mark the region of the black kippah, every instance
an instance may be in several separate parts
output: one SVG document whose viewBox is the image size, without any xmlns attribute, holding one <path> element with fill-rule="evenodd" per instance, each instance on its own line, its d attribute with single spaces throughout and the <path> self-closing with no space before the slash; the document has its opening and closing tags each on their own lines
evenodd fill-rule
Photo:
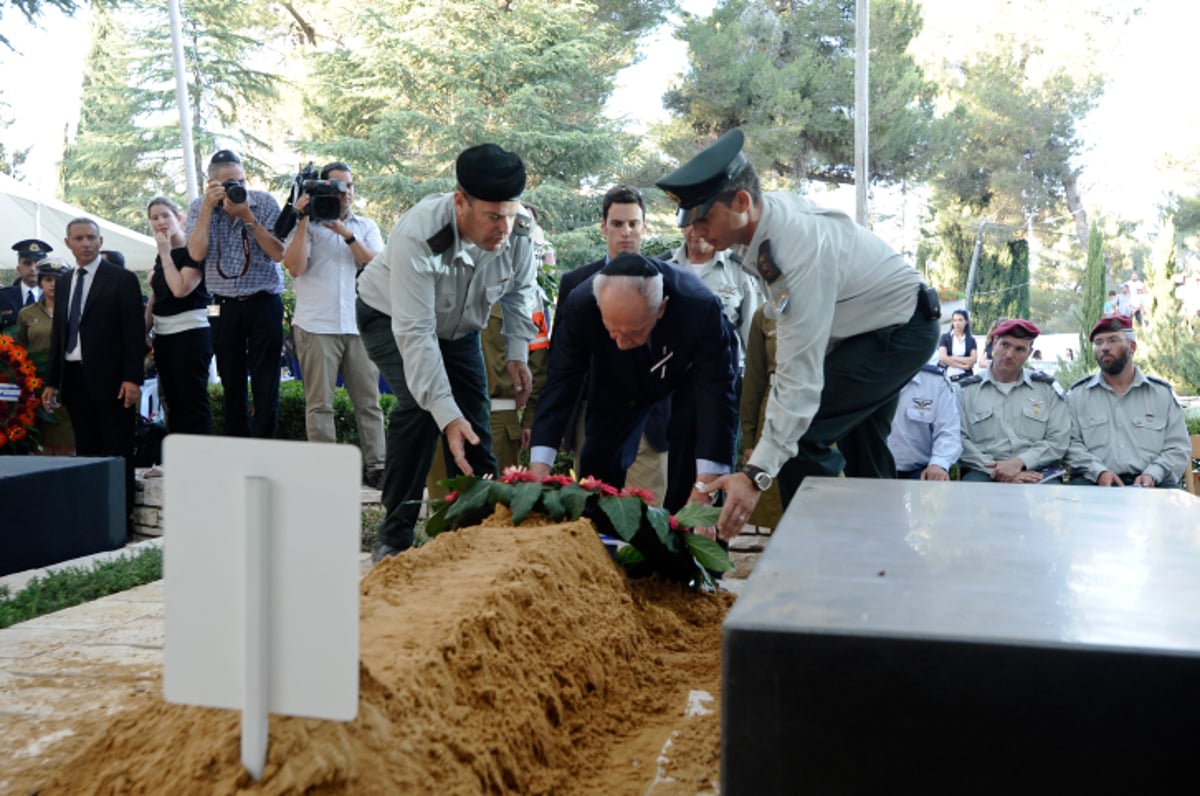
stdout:
<svg viewBox="0 0 1200 796">
<path fill-rule="evenodd" d="M 463 190 L 472 197 L 485 201 L 498 202 L 515 200 L 520 196 L 526 186 L 526 172 L 523 162 L 517 154 L 506 151 L 497 145 L 488 143 L 476 146 L 463 151 L 456 161 L 456 177 Z"/>
<path fill-rule="evenodd" d="M 658 276 L 661 272 L 651 259 L 639 254 L 625 252 L 612 259 L 599 272 L 607 276 L 634 276 L 646 278 Z"/>
</svg>

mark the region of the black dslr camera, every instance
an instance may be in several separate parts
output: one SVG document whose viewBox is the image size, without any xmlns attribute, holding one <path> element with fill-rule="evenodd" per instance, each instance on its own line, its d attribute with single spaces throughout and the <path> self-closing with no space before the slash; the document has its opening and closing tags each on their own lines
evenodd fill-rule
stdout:
<svg viewBox="0 0 1200 796">
<path fill-rule="evenodd" d="M 308 215 L 316 222 L 332 221 L 340 218 L 342 214 L 341 197 L 348 192 L 348 187 L 344 181 L 336 179 L 308 179 L 303 182 L 303 192 L 310 196 L 310 201 L 308 207 Z"/>
<path fill-rule="evenodd" d="M 231 203 L 238 204 L 242 204 L 246 202 L 247 198 L 247 189 L 237 180 L 226 180 L 222 185 L 226 193 L 226 197 Z"/>
</svg>

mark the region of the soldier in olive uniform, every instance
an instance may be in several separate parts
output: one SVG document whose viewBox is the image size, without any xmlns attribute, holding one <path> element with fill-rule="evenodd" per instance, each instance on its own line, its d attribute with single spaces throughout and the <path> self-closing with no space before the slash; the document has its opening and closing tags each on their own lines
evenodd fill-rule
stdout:
<svg viewBox="0 0 1200 796">
<path fill-rule="evenodd" d="M 1190 460 L 1190 441 L 1183 413 L 1170 385 L 1163 380 L 1143 374 L 1132 362 L 1137 345 L 1130 318 L 1126 316 L 1103 317 L 1093 328 L 1090 337 L 1100 372 L 1081 379 L 1073 384 L 1065 399 L 1072 419 L 1072 435 L 1066 459 L 1072 473 L 1071 484 L 1093 484 L 1103 486 L 1178 487 Z"/>
<path fill-rule="evenodd" d="M 1037 470 L 1059 464 L 1070 442 L 1071 422 L 1067 408 L 1053 377 L 1024 368 L 1040 329 L 1027 319 L 1010 319 L 995 329 L 992 361 L 988 370 L 959 381 L 958 403 L 961 420 L 963 453 L 960 461 L 963 481 L 992 481 L 1012 483 L 1041 483 L 1044 475 Z"/>
<path fill-rule="evenodd" d="M 533 382 L 527 363 L 529 347 L 538 334 L 532 319 L 537 308 L 536 270 L 528 231 L 531 223 L 518 201 L 527 180 L 521 157 L 490 143 L 466 149 L 456 160 L 456 191 L 426 197 L 399 219 L 384 249 L 364 268 L 358 282 L 357 320 L 365 347 L 398 398 L 388 423 L 382 499 L 387 512 L 373 556 L 376 560 L 411 547 L 426 478 L 437 442 L 442 434 L 450 472 L 482 475 L 496 472 L 490 429 L 487 381 L 479 335 L 496 301 L 502 306 L 505 365 L 515 384 L 516 406 L 523 406 Z"/>
</svg>

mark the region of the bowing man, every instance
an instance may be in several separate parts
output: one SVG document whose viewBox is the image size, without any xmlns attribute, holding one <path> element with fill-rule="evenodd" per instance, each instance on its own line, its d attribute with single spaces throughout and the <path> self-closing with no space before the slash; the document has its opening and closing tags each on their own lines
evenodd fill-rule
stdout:
<svg viewBox="0 0 1200 796">
<path fill-rule="evenodd" d="M 619 254 L 570 294 L 557 321 L 547 381 L 532 432 L 531 471 L 542 477 L 548 474 L 580 388 L 590 371 L 579 475 L 590 475 L 616 486 L 624 486 L 626 472 L 633 461 L 651 409 L 660 399 L 671 398 L 672 410 L 667 432 L 669 453 L 667 490 L 662 504 L 674 512 L 691 499 L 707 505 L 710 497 L 694 488 L 696 482 L 707 483 L 728 472 L 733 459 L 737 418 L 733 332 L 724 315 L 720 300 L 693 274 L 631 252 Z"/>
</svg>

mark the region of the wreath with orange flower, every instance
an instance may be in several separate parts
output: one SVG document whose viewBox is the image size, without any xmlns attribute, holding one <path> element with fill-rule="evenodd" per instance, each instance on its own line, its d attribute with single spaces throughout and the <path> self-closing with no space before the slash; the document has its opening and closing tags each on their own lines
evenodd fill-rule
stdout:
<svg viewBox="0 0 1200 796">
<path fill-rule="evenodd" d="M 38 408 L 42 404 L 39 395 L 43 380 L 37 376 L 37 368 L 24 347 L 16 343 L 10 335 L 0 335 L 0 453 L 9 453 L 25 447 L 31 442 Z"/>
</svg>

